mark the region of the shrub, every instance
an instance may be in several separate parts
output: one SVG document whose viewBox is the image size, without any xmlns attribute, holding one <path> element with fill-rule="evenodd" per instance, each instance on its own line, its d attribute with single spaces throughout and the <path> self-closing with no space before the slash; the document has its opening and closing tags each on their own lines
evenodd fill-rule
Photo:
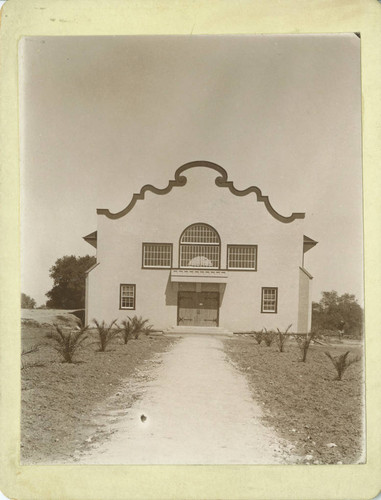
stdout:
<svg viewBox="0 0 381 500">
<path fill-rule="evenodd" d="M 142 316 L 138 317 L 136 315 L 131 318 L 130 317 L 128 318 L 131 324 L 131 335 L 134 339 L 138 339 L 140 334 L 144 333 L 148 334 L 151 330 L 152 329 L 152 325 L 147 325 L 147 324 L 149 320 L 147 319 L 143 319 Z"/>
<path fill-rule="evenodd" d="M 24 309 L 34 309 L 36 305 L 36 301 L 34 299 L 27 295 L 23 293 L 21 293 L 21 308 Z"/>
<path fill-rule="evenodd" d="M 275 336 L 275 332 L 271 330 L 269 331 L 265 328 L 264 330 L 263 339 L 267 347 L 270 347 L 273 341 Z"/>
<path fill-rule="evenodd" d="M 349 366 L 354 363 L 360 361 L 361 357 L 359 356 L 355 356 L 349 360 L 348 355 L 351 353 L 348 351 L 343 354 L 336 356 L 331 355 L 328 351 L 325 351 L 326 356 L 331 360 L 337 372 L 337 375 L 334 380 L 338 380 L 341 381 L 344 373 Z"/>
<path fill-rule="evenodd" d="M 254 331 L 253 333 L 254 337 L 257 342 L 258 345 L 260 345 L 262 341 L 264 336 L 263 331 L 263 330 L 259 331 Z"/>
<path fill-rule="evenodd" d="M 300 348 L 302 356 L 301 360 L 302 362 L 306 362 L 307 354 L 311 341 L 316 337 L 316 332 L 309 332 L 311 333 L 303 334 L 295 334 L 294 337 L 297 342 L 299 348 Z"/>
<path fill-rule="evenodd" d="M 101 324 L 95 319 L 92 320 L 96 326 L 97 332 L 99 336 L 99 352 L 105 352 L 107 346 L 112 339 L 120 332 L 119 328 L 112 328 L 115 326 L 117 327 L 116 323 L 117 319 L 113 320 L 108 326 L 103 320 Z"/>
<path fill-rule="evenodd" d="M 276 337 L 277 342 L 279 349 L 280 352 L 284 352 L 284 346 L 286 341 L 288 337 L 288 332 L 292 325 L 291 323 L 284 332 L 281 332 L 278 328 L 278 333 Z"/>
<path fill-rule="evenodd" d="M 54 344 L 47 344 L 61 354 L 63 362 L 72 363 L 73 361 L 73 357 L 76 351 L 82 344 L 87 338 L 86 332 L 88 327 L 78 326 L 76 330 L 65 331 L 56 324 L 54 324 L 55 330 L 53 330 L 45 336 L 56 343 Z"/>
</svg>

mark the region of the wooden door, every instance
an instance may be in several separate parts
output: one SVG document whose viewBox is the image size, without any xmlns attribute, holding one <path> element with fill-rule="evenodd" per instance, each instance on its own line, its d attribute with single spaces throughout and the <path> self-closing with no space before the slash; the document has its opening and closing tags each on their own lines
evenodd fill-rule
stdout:
<svg viewBox="0 0 381 500">
<path fill-rule="evenodd" d="M 197 298 L 197 292 L 178 292 L 178 317 L 177 324 L 181 326 L 192 326 L 196 325 L 196 318 L 197 310 L 196 306 Z"/>
<path fill-rule="evenodd" d="M 218 292 L 178 292 L 178 319 L 177 324 L 181 326 L 200 326 L 211 327 L 218 326 L 219 308 L 219 296 Z"/>
<path fill-rule="evenodd" d="M 219 304 L 219 296 L 218 292 L 202 292 L 198 294 L 198 307 L 199 311 L 198 318 L 199 324 L 200 326 L 213 327 L 218 326 Z"/>
</svg>

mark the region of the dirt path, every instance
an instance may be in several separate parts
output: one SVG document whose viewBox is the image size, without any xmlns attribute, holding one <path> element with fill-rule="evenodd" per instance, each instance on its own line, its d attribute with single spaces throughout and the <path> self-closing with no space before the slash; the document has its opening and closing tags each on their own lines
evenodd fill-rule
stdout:
<svg viewBox="0 0 381 500">
<path fill-rule="evenodd" d="M 260 421 L 261 411 L 257 403 L 253 401 L 245 378 L 226 360 L 221 340 L 212 336 L 187 336 L 180 340 L 172 350 L 163 355 L 162 363 L 152 369 L 150 382 L 137 382 L 139 391 L 143 393 L 142 398 L 126 411 L 126 415 L 117 423 L 109 440 L 93 448 L 79 459 L 79 463 L 86 464 L 255 464 L 285 463 L 285 448 L 271 429 L 265 427 Z M 146 417 L 145 422 L 141 418 L 142 414 Z"/>
</svg>

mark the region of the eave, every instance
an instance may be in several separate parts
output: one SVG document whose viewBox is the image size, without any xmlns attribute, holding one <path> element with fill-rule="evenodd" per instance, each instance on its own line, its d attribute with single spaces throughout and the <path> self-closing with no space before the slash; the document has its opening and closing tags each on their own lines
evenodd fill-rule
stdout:
<svg viewBox="0 0 381 500">
<path fill-rule="evenodd" d="M 303 238 L 303 253 L 305 253 L 311 249 L 318 244 L 318 242 L 304 235 Z"/>
<path fill-rule="evenodd" d="M 84 240 L 91 245 L 96 248 L 97 248 L 97 231 L 95 231 L 83 237 Z"/>
</svg>

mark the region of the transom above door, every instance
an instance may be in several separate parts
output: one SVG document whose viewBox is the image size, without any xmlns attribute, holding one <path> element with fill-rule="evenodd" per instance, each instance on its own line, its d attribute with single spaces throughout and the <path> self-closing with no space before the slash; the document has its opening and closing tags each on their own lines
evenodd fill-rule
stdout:
<svg viewBox="0 0 381 500">
<path fill-rule="evenodd" d="M 219 320 L 219 292 L 204 292 L 182 291 L 178 293 L 178 307 L 177 324 L 180 326 L 195 326 L 214 327 L 218 326 Z"/>
</svg>

